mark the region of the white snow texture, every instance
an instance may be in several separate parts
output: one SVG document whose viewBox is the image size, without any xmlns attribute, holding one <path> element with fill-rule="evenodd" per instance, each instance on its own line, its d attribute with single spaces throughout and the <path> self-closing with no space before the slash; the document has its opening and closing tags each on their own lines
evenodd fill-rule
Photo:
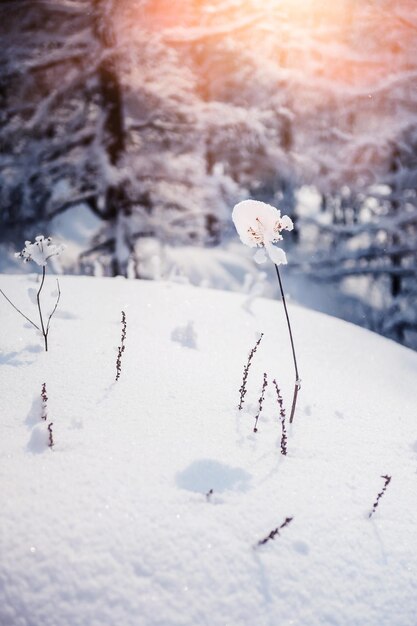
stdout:
<svg viewBox="0 0 417 626">
<path fill-rule="evenodd" d="M 281 302 L 256 298 L 247 309 L 247 296 L 169 283 L 63 276 L 60 312 L 53 321 L 48 354 L 42 351 L 42 338 L 1 299 L 0 395 L 3 407 L 0 423 L 0 625 L 9 626 L 415 626 L 417 622 L 417 552 L 415 548 L 417 520 L 417 354 L 348 323 L 290 305 L 302 384 L 293 426 L 288 428 L 288 456 L 281 455 L 281 426 L 273 379 L 279 383 L 288 417 L 294 381 L 290 347 Z M 0 285 L 14 302 L 22 307 L 35 277 L 1 275 Z M 48 420 L 54 423 L 54 448 L 47 447 L 46 422 L 36 424 L 42 383 L 47 382 Z M 121 310 L 126 311 L 127 331 L 120 381 L 114 383 Z M 265 334 L 251 363 L 243 411 L 237 411 L 243 367 L 261 332 Z M 269 381 L 256 435 L 252 432 L 265 371 Z M 371 519 L 368 515 L 384 483 L 383 475 L 393 476 Z M 256 545 L 290 516 L 294 519 L 263 546 Z"/>
</svg>

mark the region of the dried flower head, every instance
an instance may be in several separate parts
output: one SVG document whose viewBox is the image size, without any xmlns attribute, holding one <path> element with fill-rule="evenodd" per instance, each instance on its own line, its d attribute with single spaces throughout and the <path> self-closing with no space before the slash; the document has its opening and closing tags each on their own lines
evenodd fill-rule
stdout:
<svg viewBox="0 0 417 626">
<path fill-rule="evenodd" d="M 46 266 L 49 259 L 53 256 L 58 256 L 64 250 L 64 246 L 60 244 L 53 244 L 51 237 L 44 238 L 41 234 L 35 238 L 35 242 L 26 241 L 25 246 L 21 252 L 15 253 L 15 257 L 20 257 L 26 262 L 33 260 L 37 264 L 42 267 Z"/>
<path fill-rule="evenodd" d="M 266 253 L 276 265 L 285 264 L 287 263 L 285 252 L 281 249 L 272 245 L 284 239 L 280 233 L 284 230 L 292 231 L 293 227 L 293 222 L 287 215 L 281 216 L 280 210 L 264 202 L 253 200 L 245 200 L 235 205 L 232 214 L 232 218 L 238 233 L 242 242 L 250 247 L 257 247 L 261 248 L 255 253 L 255 259 L 258 263 L 262 263 L 266 261 Z"/>
</svg>

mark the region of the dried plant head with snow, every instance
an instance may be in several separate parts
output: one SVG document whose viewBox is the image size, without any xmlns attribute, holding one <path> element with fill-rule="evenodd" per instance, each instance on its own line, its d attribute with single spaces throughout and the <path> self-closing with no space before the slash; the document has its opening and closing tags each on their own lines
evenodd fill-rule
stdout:
<svg viewBox="0 0 417 626">
<path fill-rule="evenodd" d="M 287 215 L 281 216 L 280 210 L 269 204 L 259 201 L 248 199 L 235 205 L 232 212 L 232 219 L 242 242 L 252 248 L 259 248 L 255 255 L 255 261 L 262 264 L 269 258 L 274 263 L 287 323 L 294 364 L 295 380 L 292 405 L 290 417 L 290 423 L 292 423 L 295 412 L 298 394 L 301 381 L 299 374 L 291 324 L 287 308 L 284 290 L 278 265 L 287 263 L 285 251 L 273 245 L 283 239 L 281 232 L 285 230 L 292 231 L 294 222 Z"/>
<path fill-rule="evenodd" d="M 20 257 L 26 262 L 33 260 L 37 264 L 42 267 L 46 266 L 48 261 L 51 257 L 60 255 L 64 248 L 63 244 L 53 244 L 51 237 L 46 238 L 42 235 L 40 235 L 35 238 L 35 242 L 26 241 L 25 246 L 21 252 L 15 253 L 15 257 Z"/>
<path fill-rule="evenodd" d="M 292 231 L 293 227 L 293 221 L 286 215 L 281 216 L 280 210 L 269 204 L 259 201 L 249 199 L 236 204 L 232 213 L 232 217 L 234 224 L 242 242 L 250 247 L 258 247 L 260 248 L 255 255 L 256 262 L 261 263 L 265 262 L 268 255 L 272 262 L 278 265 L 287 263 L 286 254 L 282 249 L 272 245 L 284 239 L 280 233 L 284 230 Z"/>
<path fill-rule="evenodd" d="M 36 323 L 19 309 L 0 288 L 0 293 L 18 313 L 38 331 L 43 336 L 45 348 L 48 352 L 48 336 L 50 328 L 50 323 L 59 303 L 61 293 L 58 278 L 56 280 L 57 286 L 56 301 L 49 315 L 45 315 L 42 309 L 41 298 L 41 294 L 45 283 L 46 271 L 48 260 L 52 257 L 60 255 L 64 248 L 62 244 L 54 244 L 51 238 L 40 235 L 35 238 L 34 243 L 26 241 L 25 246 L 21 252 L 15 253 L 15 257 L 22 258 L 24 262 L 33 261 L 42 268 L 42 273 L 39 288 L 33 295 L 33 301 L 37 306 L 39 317 L 39 324 Z M 35 290 L 28 290 L 30 295 Z"/>
</svg>

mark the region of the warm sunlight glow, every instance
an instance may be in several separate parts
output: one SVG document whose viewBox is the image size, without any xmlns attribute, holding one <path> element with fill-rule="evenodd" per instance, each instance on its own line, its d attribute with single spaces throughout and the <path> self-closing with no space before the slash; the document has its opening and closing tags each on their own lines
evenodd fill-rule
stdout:
<svg viewBox="0 0 417 626">
<path fill-rule="evenodd" d="M 171 0 L 158 0 L 148 5 L 147 16 L 154 29 L 181 32 L 187 30 L 189 37 L 210 30 L 220 29 L 223 34 L 230 30 L 227 46 L 235 40 L 237 45 L 245 44 L 248 50 L 258 54 L 288 70 L 295 70 L 306 76 L 358 87 L 371 87 L 392 70 L 396 70 L 409 62 L 413 45 L 406 39 L 414 36 L 414 31 L 410 30 L 399 43 L 392 29 L 392 13 L 380 3 L 356 3 L 349 0 L 338 0 L 334 2 L 324 2 L 320 0 L 237 0 L 228 2 L 196 0 L 185 3 Z M 143 14 L 137 19 L 143 20 Z"/>
</svg>

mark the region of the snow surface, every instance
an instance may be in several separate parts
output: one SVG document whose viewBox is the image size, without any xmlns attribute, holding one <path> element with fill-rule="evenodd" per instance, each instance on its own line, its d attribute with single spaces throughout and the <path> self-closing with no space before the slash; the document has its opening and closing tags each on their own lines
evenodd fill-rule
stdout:
<svg viewBox="0 0 417 626">
<path fill-rule="evenodd" d="M 272 384 L 268 386 L 256 436 L 252 431 L 264 372 L 279 382 L 289 412 L 293 381 L 292 362 L 282 306 L 274 300 L 255 299 L 248 309 L 246 296 L 169 283 L 62 276 L 61 303 L 50 329 L 50 353 L 42 352 L 42 340 L 3 298 L 0 302 L 0 396 L 3 404 L 0 425 L 0 474 L 2 501 L 0 516 L 0 625 L 10 626 L 414 626 L 417 622 L 417 422 L 416 353 L 345 322 L 289 305 L 303 384 L 293 426 L 288 428 L 288 457 L 281 456 L 278 406 Z M 0 276 L 0 286 L 28 315 L 34 306 L 26 293 L 36 285 L 34 275 Z M 236 411 L 244 364 L 261 331 L 264 335 L 249 372 L 244 411 Z M 127 333 L 120 380 L 115 383 L 117 349 L 121 335 L 121 310 L 126 311 Z M 47 421 L 35 420 L 43 382 L 48 394 Z M 368 515 L 387 474 L 393 478 L 371 520 Z M 294 519 L 265 545 L 254 547 L 289 516 Z M 49 449 L 44 429 L 51 421 L 55 446 Z"/>
</svg>

